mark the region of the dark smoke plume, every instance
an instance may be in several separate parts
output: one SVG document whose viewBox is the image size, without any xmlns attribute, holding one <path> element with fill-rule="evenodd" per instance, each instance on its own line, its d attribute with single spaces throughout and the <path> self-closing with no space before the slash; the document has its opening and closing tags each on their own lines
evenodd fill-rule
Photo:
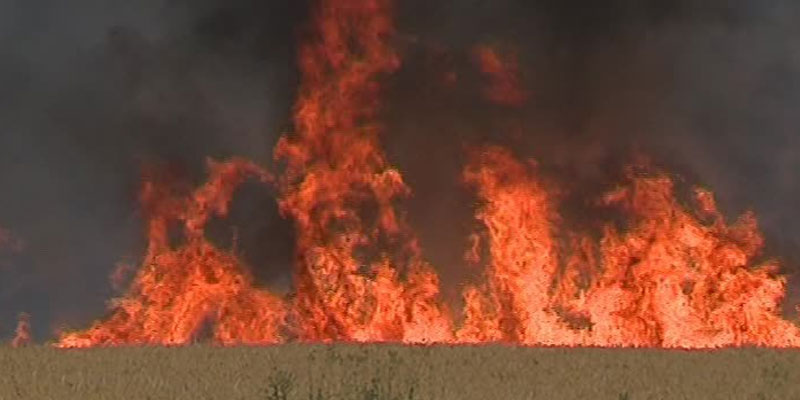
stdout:
<svg viewBox="0 0 800 400">
<path fill-rule="evenodd" d="M 405 67 L 395 78 L 394 95 L 387 111 L 393 124 L 387 148 L 418 194 L 410 203 L 418 225 L 432 220 L 439 221 L 422 230 L 423 242 L 435 244 L 427 252 L 436 265 L 464 265 L 460 260 L 471 213 L 469 195 L 456 183 L 464 160 L 464 147 L 488 142 L 509 145 L 520 155 L 534 156 L 573 198 L 581 200 L 616 181 L 621 166 L 638 153 L 648 154 L 656 163 L 683 176 L 688 184 L 699 184 L 715 190 L 723 210 L 732 218 L 751 208 L 757 212 L 768 243 L 766 254 L 782 258 L 787 272 L 794 272 L 800 247 L 799 214 L 793 206 L 800 198 L 796 175 L 800 162 L 796 130 L 800 127 L 800 59 L 796 53 L 800 4 L 787 1 L 628 1 L 541 0 L 454 1 L 414 2 L 414 6 L 403 7 L 400 19 L 401 42 L 409 54 Z M 469 57 L 477 43 L 518 54 L 529 101 L 520 109 L 494 105 L 481 98 L 481 79 Z M 798 285 L 790 279 L 790 298 L 797 298 Z M 461 269 L 443 271 L 462 276 L 476 273 Z M 459 83 L 447 85 L 454 75 Z M 581 210 L 571 209 L 581 219 Z"/>
<path fill-rule="evenodd" d="M 168 164 L 191 183 L 203 179 L 206 157 L 223 158 L 240 154 L 262 163 L 270 159 L 273 143 L 287 126 L 296 76 L 294 66 L 295 30 L 308 11 L 302 1 L 190 1 L 176 0 L 59 2 L 48 0 L 0 2 L 0 188 L 0 224 L 24 240 L 28 246 L 0 269 L 0 336 L 6 337 L 13 332 L 15 317 L 20 311 L 31 312 L 35 336 L 45 339 L 61 324 L 82 325 L 103 314 L 106 300 L 114 295 L 108 278 L 117 262 L 138 263 L 144 245 L 137 196 L 143 165 Z M 222 236 L 229 237 L 235 225 L 241 242 L 255 237 L 263 243 L 247 249 L 254 263 L 279 265 L 261 273 L 271 279 L 289 260 L 270 258 L 287 241 L 263 241 L 270 230 L 288 230 L 277 214 L 272 196 L 265 188 L 248 189 L 251 194 L 238 201 L 233 217 Z"/>
</svg>

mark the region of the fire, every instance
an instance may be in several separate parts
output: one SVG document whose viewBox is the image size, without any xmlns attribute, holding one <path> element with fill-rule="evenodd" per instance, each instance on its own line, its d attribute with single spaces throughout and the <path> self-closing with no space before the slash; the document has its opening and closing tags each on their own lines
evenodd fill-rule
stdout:
<svg viewBox="0 0 800 400">
<path fill-rule="evenodd" d="M 31 342 L 30 323 L 30 319 L 29 315 L 25 313 L 21 313 L 18 318 L 17 326 L 15 330 L 15 336 L 11 342 L 11 346 L 15 348 L 22 347 L 27 345 Z"/>
<path fill-rule="evenodd" d="M 392 202 L 410 192 L 399 172 L 389 165 L 378 143 L 379 126 L 374 121 L 377 109 L 380 76 L 396 69 L 400 60 L 386 41 L 393 31 L 388 0 L 359 1 L 322 1 L 314 16 L 320 41 L 313 41 L 301 47 L 300 67 L 303 79 L 296 107 L 295 123 L 297 136 L 282 138 L 276 149 L 276 158 L 287 162 L 287 170 L 280 184 L 281 192 L 280 206 L 283 213 L 294 218 L 297 231 L 296 301 L 293 308 L 298 317 L 298 335 L 302 341 L 441 341 L 449 337 L 449 325 L 435 299 L 439 286 L 435 274 L 421 259 L 416 240 L 395 211 Z"/>
<path fill-rule="evenodd" d="M 295 108 L 294 131 L 282 137 L 273 153 L 282 170 L 276 177 L 242 158 L 209 165 L 209 181 L 190 194 L 178 194 L 155 176 L 146 177 L 140 198 L 148 216 L 148 249 L 126 295 L 113 301 L 109 316 L 83 331 L 63 333 L 57 347 L 78 347 L 125 345 L 184 345 L 194 340 L 207 325 L 216 344 L 272 344 L 294 339 L 302 342 L 507 343 L 527 345 L 694 348 L 753 345 L 781 347 L 800 347 L 800 329 L 778 314 L 786 283 L 774 263 L 756 264 L 764 243 L 751 212 L 728 224 L 717 209 L 712 193 L 697 188 L 691 207 L 678 200 L 672 178 L 646 163 L 634 163 L 626 172 L 627 180 L 597 201 L 625 216 L 625 226 L 608 223 L 596 239 L 590 233 L 570 232 L 560 220 L 558 199 L 544 183 L 534 162 L 520 161 L 502 147 L 488 147 L 475 151 L 463 174 L 464 182 L 476 192 L 479 206 L 475 220 L 483 227 L 470 236 L 470 245 L 465 254 L 470 263 L 485 266 L 484 281 L 464 288 L 464 309 L 458 316 L 440 300 L 438 274 L 425 260 L 415 234 L 396 208 L 398 201 L 411 193 L 400 172 L 391 166 L 380 146 L 379 100 L 381 78 L 400 67 L 399 58 L 389 43 L 394 32 L 390 0 L 320 0 L 313 16 L 314 25 L 298 54 L 302 80 Z M 250 177 L 278 187 L 280 212 L 294 222 L 297 237 L 293 294 L 283 299 L 255 286 L 248 270 L 232 252 L 215 247 L 204 237 L 204 227 L 211 216 L 224 216 L 237 186 Z M 517 107 L 525 101 L 516 58 L 479 46 L 474 54 L 487 83 L 484 94 L 493 102 Z M 169 228 L 178 222 L 183 227 L 182 243 L 170 243 Z"/>
<path fill-rule="evenodd" d="M 476 187 L 483 205 L 476 218 L 485 225 L 490 257 L 485 286 L 466 291 L 467 321 L 458 336 L 466 341 L 499 340 L 530 345 L 589 346 L 636 346 L 678 348 L 701 348 L 752 345 L 783 347 L 800 345 L 800 330 L 793 324 L 780 318 L 778 311 L 785 289 L 785 278 L 775 275 L 775 264 L 752 265 L 763 244 L 753 213 L 747 213 L 729 226 L 717 210 L 711 192 L 699 189 L 695 191 L 696 208 L 683 207 L 676 199 L 673 181 L 666 175 L 645 166 L 629 167 L 627 185 L 605 196 L 603 203 L 621 208 L 631 223 L 623 234 L 608 224 L 597 246 L 589 238 L 579 238 L 569 247 L 560 246 L 556 238 L 559 225 L 552 198 L 538 181 L 532 168 L 515 160 L 507 150 L 490 148 L 481 153 L 465 171 L 465 180 Z M 583 320 L 585 327 L 574 327 L 569 318 Z M 561 259 L 566 260 L 563 270 L 558 267 Z"/>
<path fill-rule="evenodd" d="M 504 149 L 490 148 L 478 154 L 464 172 L 465 181 L 477 187 L 479 196 L 485 203 L 476 218 L 485 225 L 488 232 L 490 260 L 488 279 L 482 295 L 470 289 L 466 298 L 469 309 L 476 310 L 477 315 L 471 315 L 459 336 L 467 341 L 474 341 L 482 337 L 489 337 L 507 341 L 528 344 L 560 344 L 565 341 L 572 342 L 568 337 L 571 333 L 563 322 L 549 309 L 554 305 L 549 297 L 550 288 L 558 268 L 557 255 L 552 220 L 555 216 L 547 193 L 529 174 L 524 165 L 517 163 Z M 492 322 L 489 326 L 492 332 L 484 332 L 473 323 L 485 325 L 487 320 Z M 470 306 L 470 302 L 485 303 Z"/>
<path fill-rule="evenodd" d="M 107 319 L 97 322 L 86 331 L 67 333 L 60 338 L 58 347 L 84 347 L 102 345 L 138 344 L 183 345 L 191 342 L 206 321 L 212 323 L 214 339 L 221 344 L 244 343 L 274 343 L 280 340 L 278 331 L 286 314 L 280 299 L 264 291 L 254 289 L 250 277 L 233 254 L 216 248 L 203 237 L 203 228 L 212 214 L 225 215 L 235 188 L 248 176 L 255 176 L 266 182 L 272 178 L 260 168 L 244 160 L 235 159 L 226 163 L 209 163 L 210 177 L 208 182 L 187 197 L 175 197 L 156 181 L 145 181 L 141 197 L 142 203 L 149 212 L 148 231 L 149 242 L 146 256 L 126 296 L 113 301 L 111 314 Z M 170 247 L 168 235 L 169 222 L 182 221 L 185 244 L 177 248 Z"/>
</svg>

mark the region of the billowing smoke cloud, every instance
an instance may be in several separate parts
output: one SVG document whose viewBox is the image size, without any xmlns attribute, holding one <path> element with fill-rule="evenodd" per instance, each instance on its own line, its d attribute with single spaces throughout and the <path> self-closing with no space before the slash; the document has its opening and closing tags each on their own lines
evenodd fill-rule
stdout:
<svg viewBox="0 0 800 400">
<path fill-rule="evenodd" d="M 465 269 L 461 258 L 472 223 L 472 198 L 459 181 L 466 146 L 489 142 L 510 145 L 520 154 L 534 156 L 567 191 L 582 194 L 609 183 L 634 150 L 644 152 L 687 178 L 716 190 L 724 210 L 733 215 L 749 207 L 757 211 L 772 247 L 769 253 L 788 258 L 800 248 L 799 215 L 792 205 L 800 199 L 800 187 L 794 182 L 799 161 L 794 129 L 800 125 L 800 60 L 797 49 L 799 6 L 789 1 L 691 1 L 415 0 L 398 2 L 398 44 L 404 60 L 404 69 L 388 80 L 385 147 L 416 193 L 407 205 L 412 224 L 419 229 L 425 253 L 449 282 L 458 282 L 477 272 Z M 0 224 L 26 242 L 24 252 L 0 255 L 0 336 L 8 337 L 20 311 L 31 312 L 35 336 L 45 338 L 60 323 L 81 324 L 101 315 L 112 290 L 107 277 L 118 261 L 138 262 L 143 245 L 136 196 L 142 164 L 156 160 L 168 163 L 191 183 L 202 179 L 205 158 L 241 155 L 266 164 L 277 136 L 291 127 L 290 110 L 297 78 L 294 66 L 296 35 L 308 13 L 307 1 L 271 0 L 178 0 L 45 2 L 0 2 Z M 290 225 L 278 217 L 270 190 L 254 185 L 237 197 L 230 220 L 212 225 L 212 237 L 229 243 L 234 226 L 245 257 L 263 283 L 286 287 L 291 251 Z M 530 101 L 520 108 L 492 104 L 481 97 L 481 76 L 474 64 L 473 49 L 479 43 L 517 54 Z"/>
</svg>

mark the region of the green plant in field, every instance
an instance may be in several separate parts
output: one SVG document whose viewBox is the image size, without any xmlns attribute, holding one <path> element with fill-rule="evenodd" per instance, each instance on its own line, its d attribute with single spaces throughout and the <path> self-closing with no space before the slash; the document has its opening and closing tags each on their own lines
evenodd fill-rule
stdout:
<svg viewBox="0 0 800 400">
<path fill-rule="evenodd" d="M 294 388 L 294 384 L 295 378 L 293 374 L 279 370 L 272 373 L 268 379 L 267 394 L 267 400 L 288 400 Z"/>
<path fill-rule="evenodd" d="M 778 363 L 774 363 L 762 369 L 762 375 L 765 381 L 769 382 L 770 385 L 777 386 L 782 385 L 789 380 L 789 371 Z"/>
<path fill-rule="evenodd" d="M 327 400 L 327 399 L 324 395 L 321 389 L 318 388 L 315 390 L 312 389 L 309 393 L 308 400 Z"/>
<path fill-rule="evenodd" d="M 627 391 L 623 391 L 625 392 L 620 393 L 618 397 L 618 400 L 630 400 L 630 396 L 628 392 Z"/>
<path fill-rule="evenodd" d="M 790 379 L 790 373 L 786 368 L 778 363 L 773 363 L 768 366 L 762 368 L 762 372 L 761 376 L 763 380 L 767 385 L 768 393 L 779 393 L 785 390 L 785 388 Z M 760 392 L 758 395 L 760 400 L 763 399 L 769 399 L 778 398 L 771 394 Z"/>
<path fill-rule="evenodd" d="M 361 391 L 360 400 L 417 400 L 416 394 L 415 385 L 410 385 L 407 393 L 396 393 L 391 386 L 381 382 L 378 378 L 373 378 Z"/>
</svg>

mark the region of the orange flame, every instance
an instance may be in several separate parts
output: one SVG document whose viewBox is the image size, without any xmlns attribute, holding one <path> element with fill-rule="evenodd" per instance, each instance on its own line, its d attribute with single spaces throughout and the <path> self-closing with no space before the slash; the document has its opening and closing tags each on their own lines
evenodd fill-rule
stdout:
<svg viewBox="0 0 800 400">
<path fill-rule="evenodd" d="M 18 318 L 17 326 L 15 330 L 15 336 L 10 344 L 14 348 L 22 347 L 27 345 L 31 343 L 30 323 L 30 319 L 29 315 L 25 313 L 21 313 Z"/>
<path fill-rule="evenodd" d="M 500 342 L 528 345 L 695 348 L 754 345 L 781 347 L 800 347 L 800 328 L 779 316 L 778 308 L 785 292 L 785 278 L 777 274 L 775 263 L 755 264 L 764 242 L 751 212 L 729 225 L 717 210 L 712 193 L 697 188 L 694 207 L 678 202 L 670 176 L 640 162 L 628 168 L 624 184 L 601 198 L 600 205 L 618 210 L 628 219 L 624 229 L 608 223 L 599 238 L 568 232 L 560 221 L 558 200 L 543 185 L 533 162 L 522 163 L 501 147 L 489 147 L 475 153 L 463 172 L 464 181 L 475 189 L 480 205 L 476 218 L 484 228 L 470 236 L 469 263 L 486 265 L 484 281 L 463 290 L 465 306 L 458 325 L 439 299 L 439 281 L 432 267 L 424 261 L 416 236 L 394 206 L 410 192 L 399 171 L 391 167 L 379 145 L 379 79 L 399 67 L 398 57 L 387 42 L 394 32 L 389 0 L 321 0 L 314 14 L 315 28 L 300 49 L 301 84 L 295 110 L 295 134 L 283 136 L 275 149 L 275 159 L 286 167 L 277 180 L 280 212 L 294 220 L 297 237 L 293 295 L 286 301 L 255 287 L 248 272 L 231 252 L 216 248 L 204 238 L 204 228 L 211 215 L 224 216 L 236 187 L 249 176 L 271 183 L 275 180 L 258 166 L 240 159 L 210 164 L 210 180 L 188 196 L 178 195 L 153 177 L 145 181 L 141 200 L 148 214 L 148 250 L 127 294 L 113 302 L 110 316 L 84 331 L 62 334 L 58 347 L 79 347 L 131 344 L 183 345 L 192 341 L 208 323 L 219 344 L 270 344 L 293 338 L 305 342 L 487 343 Z M 489 77 L 488 99 L 505 105 L 520 105 L 525 99 L 514 58 L 506 59 L 490 48 L 480 47 L 476 51 L 481 71 Z M 169 241 L 169 226 L 177 221 L 183 224 L 183 243 L 177 247 Z"/>
<path fill-rule="evenodd" d="M 419 258 L 416 241 L 394 210 L 393 200 L 410 193 L 399 172 L 389 166 L 380 148 L 377 136 L 379 129 L 374 120 L 377 111 L 378 77 L 399 67 L 399 59 L 385 39 L 393 33 L 388 0 L 351 0 L 347 1 L 322 1 L 314 16 L 320 40 L 310 42 L 301 47 L 300 67 L 303 79 L 296 108 L 295 123 L 298 136 L 282 138 L 276 149 L 276 158 L 287 162 L 287 171 L 280 184 L 282 191 L 280 205 L 282 212 L 294 218 L 298 234 L 295 311 L 298 315 L 300 340 L 325 341 L 440 341 L 449 338 L 449 324 L 435 300 L 438 290 L 437 277 Z"/>
<path fill-rule="evenodd" d="M 782 347 L 800 345 L 800 331 L 797 326 L 779 317 L 779 305 L 785 291 L 785 278 L 776 275 L 774 264 L 753 265 L 752 261 L 761 249 L 763 243 L 753 213 L 746 214 L 728 226 L 716 209 L 711 192 L 696 189 L 697 210 L 687 209 L 675 199 L 672 180 L 663 174 L 631 166 L 626 187 L 606 195 L 605 202 L 622 208 L 629 216 L 630 225 L 624 234 L 608 225 L 598 247 L 586 238 L 575 240 L 563 271 L 559 271 L 559 247 L 555 238 L 558 219 L 551 200 L 530 169 L 515 160 L 502 148 L 488 148 L 466 169 L 465 179 L 476 187 L 483 204 L 478 218 L 486 227 L 490 255 L 487 284 L 481 289 L 470 288 L 465 294 L 469 318 L 458 336 L 466 341 L 501 340 L 529 345 L 590 346 L 631 346 L 697 348 L 752 345 Z M 591 283 L 580 285 L 581 276 L 591 272 Z M 585 321 L 584 327 L 576 327 L 569 316 Z"/>
<path fill-rule="evenodd" d="M 112 313 L 106 320 L 97 322 L 86 331 L 67 333 L 60 338 L 58 347 L 84 347 L 102 345 L 141 344 L 179 345 L 189 343 L 207 321 L 214 324 L 214 338 L 221 344 L 242 343 L 274 343 L 280 340 L 278 332 L 286 313 L 280 300 L 266 292 L 254 289 L 251 284 L 252 279 L 243 269 L 234 255 L 216 248 L 203 238 L 203 228 L 212 214 L 225 215 L 235 188 L 248 176 L 256 176 L 266 181 L 271 178 L 258 167 L 243 160 L 235 159 L 226 163 L 210 163 L 211 176 L 208 183 L 198 189 L 188 198 L 176 198 L 165 195 L 168 191 L 151 181 L 145 182 L 141 199 L 150 211 L 149 222 L 149 243 L 146 257 L 127 295 L 112 302 Z M 185 244 L 176 249 L 171 248 L 168 239 L 168 223 L 172 220 L 183 221 Z"/>
</svg>

